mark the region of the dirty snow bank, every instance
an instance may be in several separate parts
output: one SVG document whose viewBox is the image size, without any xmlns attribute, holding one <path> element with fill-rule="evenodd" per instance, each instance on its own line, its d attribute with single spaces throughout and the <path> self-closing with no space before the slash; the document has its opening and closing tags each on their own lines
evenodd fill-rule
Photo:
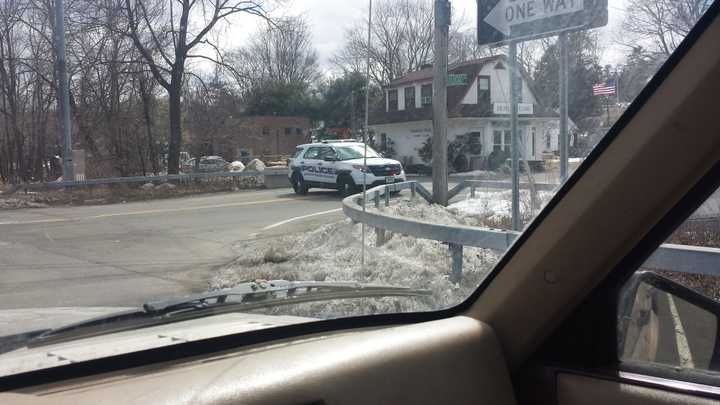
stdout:
<svg viewBox="0 0 720 405">
<path fill-rule="evenodd" d="M 241 257 L 216 275 L 209 283 L 211 290 L 231 287 L 245 281 L 259 279 L 313 280 L 320 281 L 345 281 L 410 287 L 432 291 L 432 297 L 414 298 L 395 298 L 338 300 L 330 302 L 314 303 L 268 309 L 261 312 L 324 318 L 381 313 L 436 310 L 458 304 L 470 295 L 492 268 L 499 258 L 499 253 L 484 249 L 469 248 L 465 249 L 462 281 L 457 285 L 449 281 L 451 262 L 447 246 L 435 241 L 423 240 L 394 234 L 382 247 L 375 247 L 375 234 L 371 228 L 367 229 L 366 265 L 364 272 L 360 266 L 361 244 L 361 225 L 344 220 L 308 232 L 270 240 L 259 240 L 239 243 L 236 247 L 241 253 Z"/>
<path fill-rule="evenodd" d="M 386 207 L 382 204 L 377 210 L 374 206 L 368 206 L 368 210 L 376 210 L 384 214 L 407 218 L 412 218 L 426 222 L 447 225 L 458 225 L 507 229 L 510 225 L 512 204 L 511 199 L 512 194 L 511 190 L 491 191 L 485 191 L 477 190 L 474 199 L 470 198 L 469 194 L 462 200 L 445 207 L 439 205 L 429 204 L 420 198 L 411 199 L 407 198 L 392 200 L 390 207 Z M 529 190 L 520 190 L 520 212 L 524 222 L 528 221 L 539 212 L 539 209 L 532 210 Z M 541 207 L 545 205 L 554 193 L 540 191 L 537 196 Z"/>
<path fill-rule="evenodd" d="M 365 271 L 360 266 L 362 225 L 343 220 L 303 233 L 272 239 L 241 242 L 236 247 L 240 257 L 224 269 L 220 270 L 209 283 L 210 290 L 232 287 L 242 282 L 260 279 L 310 280 L 321 281 L 344 281 L 399 286 L 431 290 L 432 297 L 410 298 L 352 299 L 274 308 L 261 311 L 270 314 L 281 314 L 325 318 L 381 313 L 434 310 L 455 305 L 467 298 L 495 265 L 502 252 L 466 247 L 464 253 L 462 281 L 457 285 L 449 281 L 451 262 L 448 247 L 440 242 L 395 234 L 381 247 L 376 247 L 376 235 L 372 228 L 367 229 Z M 467 199 L 445 207 L 429 204 L 419 197 L 394 199 L 389 208 L 382 205 L 378 210 L 385 214 L 416 219 L 432 223 L 481 227 L 509 228 L 511 191 L 496 191 L 486 192 L 478 190 L 475 199 Z M 521 191 L 521 212 L 526 220 L 531 216 L 529 191 Z M 540 192 L 541 205 L 548 201 L 552 193 Z M 368 210 L 376 210 L 375 206 L 369 206 Z"/>
</svg>

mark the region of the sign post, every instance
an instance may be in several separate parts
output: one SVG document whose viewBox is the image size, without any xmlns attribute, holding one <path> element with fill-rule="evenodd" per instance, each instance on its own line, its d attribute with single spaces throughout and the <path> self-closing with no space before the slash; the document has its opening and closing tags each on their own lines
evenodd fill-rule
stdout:
<svg viewBox="0 0 720 405">
<path fill-rule="evenodd" d="M 559 135 L 560 165 L 560 183 L 564 182 L 567 178 L 568 174 L 568 71 L 568 54 L 567 33 L 563 32 L 559 36 L 558 44 L 559 48 L 559 109 L 560 116 Z"/>
<path fill-rule="evenodd" d="M 510 112 L 512 147 L 512 217 L 513 229 L 519 230 L 521 226 L 519 215 L 519 156 L 518 99 L 521 90 L 517 59 L 517 43 L 523 41 L 556 35 L 560 35 L 559 46 L 561 55 L 560 60 L 560 123 L 559 146 L 561 157 L 561 177 L 563 181 L 567 178 L 568 144 L 568 133 L 567 70 L 568 66 L 567 43 L 567 32 L 584 30 L 608 25 L 608 0 L 478 0 L 478 44 L 492 46 L 509 45 L 510 101 Z"/>
<path fill-rule="evenodd" d="M 518 102 L 520 90 L 517 57 L 517 45 L 515 41 L 509 43 L 509 59 L 510 89 L 510 103 L 511 137 L 512 201 L 512 229 L 518 232 L 521 228 L 519 206 L 519 150 L 518 115 Z"/>
<path fill-rule="evenodd" d="M 448 176 L 447 153 L 447 96 L 448 74 L 448 45 L 450 18 L 450 4 L 448 0 L 435 0 L 434 9 L 434 52 L 435 58 L 433 66 L 433 98 L 432 102 L 433 114 L 432 161 L 433 202 L 446 207 L 448 201 Z"/>
</svg>

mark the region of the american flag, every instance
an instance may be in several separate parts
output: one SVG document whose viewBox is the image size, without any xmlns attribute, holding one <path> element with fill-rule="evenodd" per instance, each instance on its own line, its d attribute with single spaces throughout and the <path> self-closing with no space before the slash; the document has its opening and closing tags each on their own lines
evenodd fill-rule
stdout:
<svg viewBox="0 0 720 405">
<path fill-rule="evenodd" d="M 616 91 L 616 84 L 614 79 L 610 79 L 605 82 L 593 85 L 593 95 L 596 96 L 607 95 L 607 96 L 611 95 L 615 95 Z"/>
</svg>

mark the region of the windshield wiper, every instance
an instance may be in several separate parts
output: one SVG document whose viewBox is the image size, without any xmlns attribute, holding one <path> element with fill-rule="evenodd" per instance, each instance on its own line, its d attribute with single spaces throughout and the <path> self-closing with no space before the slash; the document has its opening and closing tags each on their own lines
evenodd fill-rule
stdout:
<svg viewBox="0 0 720 405">
<path fill-rule="evenodd" d="M 242 283 L 235 287 L 176 299 L 144 303 L 141 309 L 126 311 L 81 322 L 50 330 L 32 339 L 26 346 L 33 347 L 152 326 L 230 312 L 239 312 L 285 305 L 340 299 L 395 297 L 415 297 L 432 296 L 431 291 L 401 287 L 365 284 L 349 282 L 294 282 L 282 280 L 254 281 Z"/>
</svg>

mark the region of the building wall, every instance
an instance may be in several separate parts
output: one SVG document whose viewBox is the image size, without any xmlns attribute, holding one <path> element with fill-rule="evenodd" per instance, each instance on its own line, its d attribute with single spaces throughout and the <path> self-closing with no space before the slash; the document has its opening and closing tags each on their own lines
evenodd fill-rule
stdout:
<svg viewBox="0 0 720 405">
<path fill-rule="evenodd" d="M 385 133 L 389 140 L 393 141 L 397 159 L 408 164 L 423 164 L 418 151 L 422 146 L 432 135 L 432 121 L 418 121 L 411 122 L 377 125 L 370 127 L 379 136 Z M 557 119 L 549 118 L 521 118 L 520 122 L 521 138 L 521 155 L 529 160 L 541 160 L 544 153 L 558 153 L 558 126 Z M 493 151 L 494 143 L 494 131 L 502 131 L 504 141 L 504 131 L 510 131 L 509 118 L 451 118 L 448 123 L 448 141 L 452 142 L 460 135 L 475 133 L 480 133 L 482 148 L 481 156 L 487 156 Z M 534 129 L 535 135 L 535 149 L 533 150 L 532 134 Z M 547 140 L 548 136 L 550 141 L 550 148 L 547 148 Z M 506 148 L 509 152 L 509 144 Z"/>
<path fill-rule="evenodd" d="M 217 154 L 230 161 L 238 159 L 243 156 L 291 155 L 299 144 L 310 142 L 311 121 L 307 118 L 301 117 L 253 116 L 232 120 L 221 132 L 216 138 L 214 148 Z"/>
</svg>

